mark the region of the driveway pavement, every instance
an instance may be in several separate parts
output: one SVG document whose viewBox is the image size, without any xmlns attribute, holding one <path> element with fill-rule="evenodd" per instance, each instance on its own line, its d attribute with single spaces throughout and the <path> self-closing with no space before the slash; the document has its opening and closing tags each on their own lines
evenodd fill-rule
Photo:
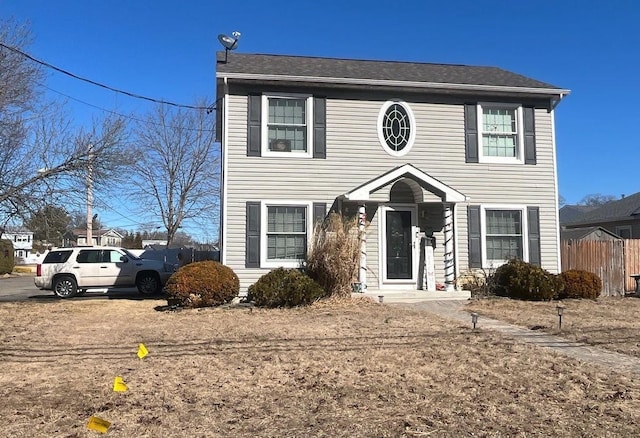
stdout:
<svg viewBox="0 0 640 438">
<path fill-rule="evenodd" d="M 551 349 L 559 353 L 581 361 L 601 365 L 621 371 L 626 371 L 640 374 L 640 359 L 635 357 L 609 351 L 582 343 L 569 340 L 539 331 L 535 331 L 496 320 L 480 316 L 476 328 L 483 330 L 492 330 L 497 331 L 515 340 Z M 416 303 L 400 303 L 392 305 L 430 312 L 449 319 L 460 321 L 471 326 L 471 314 L 463 309 L 466 301 L 451 301 L 424 301 Z"/>
<path fill-rule="evenodd" d="M 18 276 L 14 275 L 10 277 L 0 276 L 0 302 L 5 302 L 35 300 L 48 300 L 52 301 L 59 300 L 51 291 L 37 289 L 34 283 L 34 274 L 23 274 Z M 74 300 L 99 299 L 130 299 L 134 300 L 151 299 L 159 299 L 160 295 L 140 295 L 136 288 L 119 288 L 117 289 L 110 289 L 105 292 L 88 292 L 84 295 L 72 298 Z"/>
</svg>

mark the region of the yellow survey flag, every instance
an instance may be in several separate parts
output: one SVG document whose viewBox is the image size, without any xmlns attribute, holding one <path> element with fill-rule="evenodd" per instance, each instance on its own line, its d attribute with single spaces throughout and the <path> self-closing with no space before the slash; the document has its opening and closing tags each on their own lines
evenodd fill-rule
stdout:
<svg viewBox="0 0 640 438">
<path fill-rule="evenodd" d="M 110 427 L 111 423 L 105 420 L 95 416 L 92 416 L 89 420 L 88 424 L 87 425 L 88 429 L 94 430 L 102 433 L 106 433 Z"/>
<path fill-rule="evenodd" d="M 119 376 L 116 376 L 114 380 L 113 389 L 113 391 L 118 392 L 124 392 L 128 390 L 128 386 L 124 383 L 123 378 Z"/>
<path fill-rule="evenodd" d="M 137 356 L 141 359 L 148 355 L 148 351 L 145 346 L 144 344 L 140 343 L 139 346 L 138 353 L 137 351 Z"/>
</svg>

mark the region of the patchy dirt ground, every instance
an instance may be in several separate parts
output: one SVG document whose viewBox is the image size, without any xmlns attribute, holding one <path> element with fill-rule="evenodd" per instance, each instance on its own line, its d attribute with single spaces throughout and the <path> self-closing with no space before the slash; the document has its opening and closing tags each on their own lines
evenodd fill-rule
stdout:
<svg viewBox="0 0 640 438">
<path fill-rule="evenodd" d="M 161 313 L 153 309 L 163 301 L 108 300 L 104 301 L 71 300 L 42 303 L 0 303 L 0 414 L 3 437 L 81 437 L 100 436 L 86 427 L 92 414 L 112 423 L 107 435 L 122 437 L 161 437 L 312 436 L 316 437 L 521 436 L 636 436 L 640 422 L 640 381 L 607 369 L 581 364 L 548 351 L 506 340 L 497 334 L 480 331 L 424 313 L 366 302 L 337 302 L 290 310 L 211 309 Z M 112 392 L 114 377 L 121 376 L 130 389 L 125 393 Z M 139 342 L 146 345 L 150 354 L 141 360 L 136 357 Z"/>
<path fill-rule="evenodd" d="M 596 300 L 571 300 L 544 302 L 531 302 L 498 298 L 482 299 L 471 301 L 464 309 L 476 312 L 482 315 L 530 328 L 535 327 L 558 335 L 559 319 L 556 308 L 560 304 L 564 306 L 562 321 L 562 336 L 574 340 L 640 358 L 640 299 L 635 297 L 607 297 Z"/>
</svg>

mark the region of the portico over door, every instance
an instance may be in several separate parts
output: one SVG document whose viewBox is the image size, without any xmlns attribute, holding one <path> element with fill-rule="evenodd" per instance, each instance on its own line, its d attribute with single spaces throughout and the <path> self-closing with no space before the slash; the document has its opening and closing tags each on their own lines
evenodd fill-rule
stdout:
<svg viewBox="0 0 640 438">
<path fill-rule="evenodd" d="M 389 289 L 408 289 L 424 287 L 424 279 L 418 281 L 420 258 L 421 241 L 427 230 L 419 230 L 417 218 L 417 206 L 426 202 L 424 196 L 426 192 L 434 200 L 428 202 L 441 202 L 443 207 L 442 215 L 444 251 L 444 280 L 447 290 L 452 289 L 455 282 L 455 257 L 453 219 L 453 204 L 469 201 L 466 196 L 449 186 L 408 163 L 392 169 L 356 187 L 340 196 L 340 202 L 345 201 L 359 205 L 359 210 L 364 214 L 366 206 L 372 203 L 378 205 L 377 223 L 378 237 L 377 247 L 378 253 L 378 272 L 371 272 L 378 278 L 378 287 Z M 364 227 L 365 221 L 362 221 L 359 231 L 360 241 L 359 282 L 361 289 L 365 290 L 367 286 L 367 274 L 370 270 L 367 264 L 367 247 L 366 234 Z M 432 271 L 423 266 L 422 273 Z M 384 190 L 388 190 L 388 196 L 382 196 Z"/>
</svg>

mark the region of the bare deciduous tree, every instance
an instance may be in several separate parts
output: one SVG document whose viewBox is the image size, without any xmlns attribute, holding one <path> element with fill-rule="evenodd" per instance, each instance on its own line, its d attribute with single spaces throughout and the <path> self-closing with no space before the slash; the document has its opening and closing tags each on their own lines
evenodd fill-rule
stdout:
<svg viewBox="0 0 640 438">
<path fill-rule="evenodd" d="M 603 205 L 611 201 L 616 200 L 616 197 L 613 195 L 604 195 L 599 193 L 597 194 L 589 194 L 583 197 L 578 203 L 578 205 L 593 206 L 598 206 Z"/>
<path fill-rule="evenodd" d="M 0 36 L 2 44 L 10 48 L 0 46 L 0 225 L 16 218 L 26 220 L 31 214 L 47 205 L 55 205 L 67 209 L 74 204 L 80 205 L 83 198 L 80 194 L 85 191 L 87 167 L 91 163 L 96 184 L 106 180 L 127 157 L 123 148 L 127 128 L 122 118 L 107 118 L 95 122 L 91 128 L 75 131 L 60 105 L 44 101 L 39 92 L 43 74 L 36 64 L 21 54 L 30 39 L 28 29 L 11 21 L 0 21 Z"/>
<path fill-rule="evenodd" d="M 153 205 L 153 213 L 161 219 L 166 230 L 168 246 L 172 244 L 181 225 L 186 221 L 203 224 L 208 223 L 217 218 L 217 208 L 219 201 L 219 151 L 215 142 L 214 121 L 207 111 L 188 109 L 171 109 L 164 105 L 158 105 L 137 127 L 134 136 L 136 155 L 135 168 L 137 187 L 133 194 L 139 203 L 146 206 Z"/>
</svg>

